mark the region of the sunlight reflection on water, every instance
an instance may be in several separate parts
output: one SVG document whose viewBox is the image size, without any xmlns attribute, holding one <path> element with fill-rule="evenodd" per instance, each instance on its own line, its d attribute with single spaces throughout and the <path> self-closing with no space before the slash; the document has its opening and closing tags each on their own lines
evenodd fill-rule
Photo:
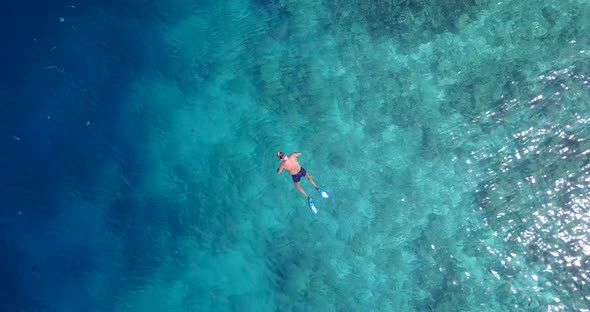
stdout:
<svg viewBox="0 0 590 312">
<path fill-rule="evenodd" d="M 515 307 L 531 309 L 563 310 L 571 308 L 579 310 L 587 309 L 590 296 L 590 244 L 589 239 L 590 209 L 590 167 L 587 119 L 588 78 L 581 74 L 576 74 L 575 67 L 551 72 L 538 78 L 544 88 L 530 95 L 530 100 L 511 99 L 496 110 L 487 112 L 478 122 L 492 124 L 492 131 L 505 138 L 486 146 L 480 147 L 472 152 L 472 160 L 482 166 L 485 177 L 480 189 L 480 209 L 486 213 L 485 223 L 505 244 L 501 247 L 486 241 L 488 252 L 499 261 L 503 270 L 492 268 L 491 273 L 499 280 L 507 281 L 512 294 L 516 296 Z"/>
</svg>

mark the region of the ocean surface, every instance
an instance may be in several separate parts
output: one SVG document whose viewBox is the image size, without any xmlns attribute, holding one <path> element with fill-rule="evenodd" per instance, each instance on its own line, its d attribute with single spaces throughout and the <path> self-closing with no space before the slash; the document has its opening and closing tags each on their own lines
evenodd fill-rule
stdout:
<svg viewBox="0 0 590 312">
<path fill-rule="evenodd" d="M 321 0 L 33 1 L 1 1 L 0 38 L 0 311 L 57 311 L 590 311 L 590 2 L 586 0 Z M 324 201 L 305 178 L 301 184 L 314 199 L 320 212 L 314 216 L 286 173 L 277 176 L 277 151 L 302 153 L 298 160 L 331 197 Z"/>
</svg>

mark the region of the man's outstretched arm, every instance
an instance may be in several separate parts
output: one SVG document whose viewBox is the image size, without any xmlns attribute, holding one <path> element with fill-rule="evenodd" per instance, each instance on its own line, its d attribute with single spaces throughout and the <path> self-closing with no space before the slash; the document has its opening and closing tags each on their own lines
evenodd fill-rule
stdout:
<svg viewBox="0 0 590 312">
<path fill-rule="evenodd" d="M 291 156 L 297 157 L 301 155 L 301 153 L 299 152 L 295 152 L 290 155 Z"/>
</svg>

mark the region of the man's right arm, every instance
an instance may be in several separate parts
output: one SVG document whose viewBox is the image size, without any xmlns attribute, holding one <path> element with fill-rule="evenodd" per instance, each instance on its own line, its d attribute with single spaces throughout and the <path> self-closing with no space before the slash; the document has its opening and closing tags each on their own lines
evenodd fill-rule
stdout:
<svg viewBox="0 0 590 312">
<path fill-rule="evenodd" d="M 283 170 L 284 169 L 282 163 L 279 168 L 277 170 L 277 174 L 280 174 Z"/>
</svg>

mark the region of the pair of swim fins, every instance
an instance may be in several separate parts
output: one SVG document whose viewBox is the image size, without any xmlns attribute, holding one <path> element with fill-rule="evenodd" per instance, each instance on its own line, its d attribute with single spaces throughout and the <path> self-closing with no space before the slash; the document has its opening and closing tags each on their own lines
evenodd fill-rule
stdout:
<svg viewBox="0 0 590 312">
<path fill-rule="evenodd" d="M 312 198 L 310 196 L 308 199 L 308 204 L 313 214 L 317 214 L 318 212 L 317 208 Z M 317 190 L 320 194 L 322 198 L 326 199 L 329 198 L 329 194 L 325 191 L 319 188 L 317 188 Z"/>
</svg>

